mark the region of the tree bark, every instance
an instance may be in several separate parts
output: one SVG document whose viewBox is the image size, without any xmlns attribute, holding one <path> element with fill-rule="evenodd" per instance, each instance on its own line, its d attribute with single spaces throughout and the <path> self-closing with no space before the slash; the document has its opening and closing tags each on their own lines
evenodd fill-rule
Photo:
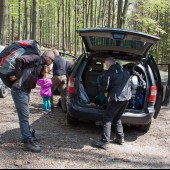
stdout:
<svg viewBox="0 0 170 170">
<path fill-rule="evenodd" d="M 62 5 L 62 31 L 63 29 L 62 38 L 62 49 L 64 53 L 65 51 L 65 4 L 63 0 Z"/>
<path fill-rule="evenodd" d="M 10 44 L 11 44 L 11 15 L 12 14 L 8 13 L 8 39 L 7 43 Z M 10 10 L 10 5 L 9 3 L 8 10 L 9 12 Z"/>
<path fill-rule="evenodd" d="M 93 1 L 90 1 L 90 12 L 91 10 L 90 15 L 90 26 L 92 29 L 93 25 L 93 14 L 94 16 L 93 11 Z"/>
<path fill-rule="evenodd" d="M 109 0 L 108 13 L 108 22 L 107 26 L 110 27 L 111 23 L 111 1 L 113 0 Z"/>
<path fill-rule="evenodd" d="M 121 18 L 121 27 L 125 27 L 126 17 L 126 16 L 128 9 L 129 4 L 129 0 L 125 0 L 123 11 Z"/>
<path fill-rule="evenodd" d="M 112 27 L 116 26 L 115 25 L 115 8 L 116 4 L 115 6 L 115 0 L 113 0 L 112 3 L 112 13 L 113 11 L 112 16 Z"/>
<path fill-rule="evenodd" d="M 38 22 L 37 24 L 38 14 L 38 0 L 33 0 L 33 14 L 32 29 L 32 39 L 35 39 L 36 41 L 37 37 L 37 30 Z"/>
<path fill-rule="evenodd" d="M 14 42 L 14 37 L 15 25 L 15 20 L 13 16 L 12 17 L 12 36 L 11 34 L 12 38 L 12 42 Z"/>
<path fill-rule="evenodd" d="M 29 7 L 28 0 L 25 0 L 25 39 L 28 39 L 29 37 Z"/>
<path fill-rule="evenodd" d="M 69 2 L 68 7 L 68 45 L 69 51 L 71 54 L 71 4 L 70 0 L 69 0 L 68 4 Z"/>
<path fill-rule="evenodd" d="M 101 10 L 102 4 L 102 0 L 100 0 L 99 8 L 98 11 L 99 9 L 98 13 L 97 24 L 97 27 L 100 23 L 101 17 Z"/>
<path fill-rule="evenodd" d="M 74 54 L 77 55 L 77 38 L 76 34 L 77 24 L 77 0 L 74 0 L 75 5 L 74 3 L 75 7 L 75 23 L 74 28 L 75 26 L 74 30 L 75 34 L 75 40 L 74 38 L 75 43 L 74 46 L 75 44 Z"/>
<path fill-rule="evenodd" d="M 124 0 L 120 0 L 118 1 L 118 5 L 117 18 L 117 28 L 121 28 L 121 19 L 122 15 L 121 17 L 122 13 L 123 1 Z"/>
<path fill-rule="evenodd" d="M 6 41 L 7 31 L 9 29 L 7 29 L 8 13 L 8 0 L 1 0 L 0 7 L 0 44 L 2 45 L 6 45 Z"/>
<path fill-rule="evenodd" d="M 19 20 L 18 18 L 18 40 L 21 40 L 22 38 L 22 20 L 21 7 L 21 1 L 23 0 L 19 0 L 19 4 L 18 13 Z"/>
</svg>

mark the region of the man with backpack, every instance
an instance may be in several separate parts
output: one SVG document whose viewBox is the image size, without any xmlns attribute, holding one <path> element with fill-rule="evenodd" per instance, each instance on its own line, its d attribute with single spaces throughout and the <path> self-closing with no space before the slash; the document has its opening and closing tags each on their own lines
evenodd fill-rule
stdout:
<svg viewBox="0 0 170 170">
<path fill-rule="evenodd" d="M 35 145 L 32 134 L 30 131 L 29 117 L 30 113 L 29 108 L 29 103 L 30 97 L 29 95 L 32 89 L 36 87 L 36 84 L 39 77 L 41 77 L 42 67 L 43 60 L 41 59 L 43 58 L 38 55 L 23 55 L 23 56 L 16 58 L 16 64 L 13 76 L 10 76 L 10 79 L 13 83 L 11 90 L 12 97 L 18 114 L 19 119 L 20 129 L 23 138 L 24 144 L 24 149 L 25 151 L 29 151 L 37 153 L 41 152 L 41 148 L 40 147 Z"/>
<path fill-rule="evenodd" d="M 93 142 L 93 146 L 104 149 L 107 149 L 107 147 L 110 141 L 111 131 L 111 126 L 113 122 L 113 124 L 115 129 L 116 135 L 115 143 L 122 145 L 124 142 L 124 136 L 123 127 L 121 121 L 121 117 L 125 110 L 131 97 L 131 81 L 130 76 L 127 70 L 122 68 L 116 61 L 114 58 L 107 58 L 105 62 L 106 66 L 108 70 L 101 78 L 100 81 L 100 90 L 104 92 L 108 92 L 108 99 L 107 97 L 108 103 L 107 108 L 103 118 L 103 132 L 101 140 Z"/>
<path fill-rule="evenodd" d="M 29 117 L 30 113 L 29 108 L 29 102 L 30 98 L 29 93 L 30 95 L 31 90 L 35 88 L 38 78 L 41 77 L 42 67 L 43 60 L 42 59 L 39 55 L 23 55 L 23 56 L 16 58 L 16 64 L 13 76 L 10 76 L 10 79 L 13 83 L 11 90 L 12 97 L 18 114 L 19 119 L 20 129 L 24 142 L 24 149 L 25 151 L 29 151 L 37 153 L 41 152 L 41 148 L 40 147 L 35 145 L 31 131 L 30 132 Z"/>
<path fill-rule="evenodd" d="M 4 49 L 0 54 L 0 77 L 3 81 L 6 86 L 10 88 L 11 88 L 11 92 L 14 103 L 18 114 L 19 120 L 20 129 L 24 143 L 24 150 L 27 151 L 31 151 L 37 153 L 41 152 L 41 148 L 40 147 L 35 145 L 33 138 L 35 141 L 35 135 L 34 137 L 35 130 L 31 131 L 30 129 L 29 118 L 30 113 L 29 108 L 29 100 L 30 96 L 29 95 L 32 89 L 34 89 L 36 86 L 37 81 L 41 76 L 43 64 L 45 62 L 41 56 L 40 55 L 40 48 L 39 43 L 35 40 L 24 40 L 22 41 L 14 42 L 9 46 Z"/>
</svg>

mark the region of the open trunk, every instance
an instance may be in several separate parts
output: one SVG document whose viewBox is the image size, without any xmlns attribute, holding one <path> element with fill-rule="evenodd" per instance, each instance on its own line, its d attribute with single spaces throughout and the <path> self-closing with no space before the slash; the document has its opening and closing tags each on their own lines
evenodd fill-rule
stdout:
<svg viewBox="0 0 170 170">
<path fill-rule="evenodd" d="M 106 109 L 107 105 L 107 93 L 102 93 L 99 91 L 98 84 L 98 80 L 100 76 L 106 72 L 105 65 L 104 67 L 104 62 L 106 58 L 106 56 L 104 57 L 100 54 L 93 54 L 86 62 L 86 66 L 82 68 L 82 72 L 80 80 L 79 89 L 80 87 L 79 94 L 79 104 L 85 106 L 83 107 L 88 107 L 100 109 Z M 130 61 L 122 59 L 120 59 L 121 57 L 120 58 L 116 60 L 121 64 L 121 66 L 129 70 L 129 72 L 132 77 L 133 82 L 132 89 L 132 98 L 130 101 L 127 109 L 131 109 L 139 111 L 144 109 L 146 101 L 147 89 L 148 81 L 146 77 L 146 73 L 145 69 L 141 63 L 140 65 L 140 61 Z"/>
</svg>

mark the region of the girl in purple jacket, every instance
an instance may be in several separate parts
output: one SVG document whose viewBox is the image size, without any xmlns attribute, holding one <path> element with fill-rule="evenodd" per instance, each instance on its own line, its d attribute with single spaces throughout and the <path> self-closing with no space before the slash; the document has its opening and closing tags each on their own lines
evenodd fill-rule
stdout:
<svg viewBox="0 0 170 170">
<path fill-rule="evenodd" d="M 44 78 L 42 78 L 37 81 L 37 85 L 41 87 L 40 94 L 41 95 L 43 99 L 44 113 L 45 114 L 47 114 L 51 112 L 51 103 L 50 98 L 52 95 L 51 87 L 52 85 L 52 81 L 44 76 Z"/>
</svg>

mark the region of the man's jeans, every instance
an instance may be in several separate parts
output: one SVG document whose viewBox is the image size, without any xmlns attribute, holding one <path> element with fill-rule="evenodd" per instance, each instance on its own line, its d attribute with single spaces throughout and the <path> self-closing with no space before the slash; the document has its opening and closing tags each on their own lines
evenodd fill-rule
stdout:
<svg viewBox="0 0 170 170">
<path fill-rule="evenodd" d="M 22 91 L 18 89 L 14 88 L 12 88 L 11 91 L 12 97 L 18 114 L 19 120 L 20 130 L 24 141 L 27 141 L 28 139 L 32 138 L 32 136 L 30 132 L 29 117 L 30 113 L 29 108 L 29 94 Z"/>
<path fill-rule="evenodd" d="M 120 119 L 124 112 L 128 104 L 128 101 L 119 101 L 117 102 L 113 102 L 109 103 L 105 114 L 103 120 L 103 132 L 104 130 L 102 137 L 102 142 L 109 143 L 110 141 L 111 132 L 111 128 L 112 122 L 115 130 L 117 140 L 118 139 L 124 139 L 123 125 L 122 124 L 121 119 Z"/>
</svg>

